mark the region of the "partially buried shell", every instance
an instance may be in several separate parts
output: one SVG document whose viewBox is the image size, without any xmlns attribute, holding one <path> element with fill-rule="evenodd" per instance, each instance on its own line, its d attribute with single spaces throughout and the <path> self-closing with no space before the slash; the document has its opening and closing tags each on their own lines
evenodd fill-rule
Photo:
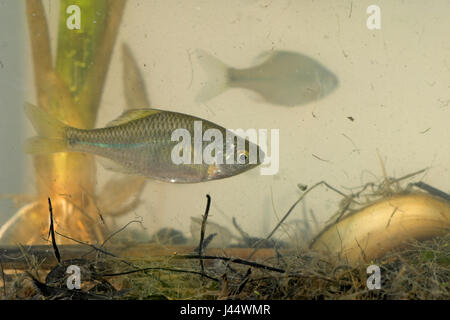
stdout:
<svg viewBox="0 0 450 320">
<path fill-rule="evenodd" d="M 437 236 L 446 234 L 450 229 L 450 202 L 424 193 L 413 193 L 406 195 L 398 195 L 383 199 L 344 218 L 337 223 L 328 227 L 317 237 L 313 241 L 309 247 L 314 250 L 327 252 L 345 259 L 351 264 L 357 264 L 361 262 L 369 262 L 374 259 L 381 257 L 390 250 L 401 247 L 410 240 L 425 240 Z"/>
</svg>

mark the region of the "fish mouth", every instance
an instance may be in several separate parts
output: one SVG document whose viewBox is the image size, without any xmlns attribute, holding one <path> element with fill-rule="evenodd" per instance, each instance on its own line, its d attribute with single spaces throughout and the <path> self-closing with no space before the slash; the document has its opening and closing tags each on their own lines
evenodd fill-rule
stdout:
<svg viewBox="0 0 450 320">
<path fill-rule="evenodd" d="M 340 85 L 339 80 L 339 78 L 333 74 L 331 77 L 332 79 L 331 78 L 332 85 L 335 87 L 333 88 L 337 88 Z"/>
<path fill-rule="evenodd" d="M 337 76 L 331 73 L 332 74 L 329 74 L 325 81 L 325 92 L 326 90 L 328 94 L 329 93 L 336 89 L 338 86 L 339 88 L 339 80 Z"/>
</svg>

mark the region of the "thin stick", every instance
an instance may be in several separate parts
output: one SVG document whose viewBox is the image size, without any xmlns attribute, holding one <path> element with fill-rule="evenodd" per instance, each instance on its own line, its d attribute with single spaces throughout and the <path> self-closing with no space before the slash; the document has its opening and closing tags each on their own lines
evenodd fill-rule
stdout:
<svg viewBox="0 0 450 320">
<path fill-rule="evenodd" d="M 398 207 L 395 207 L 395 208 L 392 213 L 390 217 L 386 226 L 386 228 L 388 228 L 392 219 L 394 215 L 398 209 Z"/>
<path fill-rule="evenodd" d="M 149 267 L 147 268 L 137 269 L 119 273 L 105 274 L 101 274 L 101 276 L 105 277 L 109 277 L 125 275 L 139 272 L 143 272 L 153 270 L 159 270 L 172 272 L 185 273 L 200 275 L 214 281 L 218 282 L 219 280 L 204 273 L 190 270 L 176 269 L 160 267 Z"/>
<path fill-rule="evenodd" d="M 251 273 L 251 269 L 250 267 L 247 271 L 243 281 L 242 282 L 239 286 L 235 294 L 235 295 L 239 295 L 241 293 L 248 282 L 250 278 Z"/>
<path fill-rule="evenodd" d="M 263 243 L 267 242 L 273 235 L 283 223 L 295 208 L 298 204 L 309 192 L 317 187 L 322 184 L 329 186 L 325 181 L 320 181 L 304 192 L 299 198 L 290 208 L 284 216 L 279 222 L 269 235 L 264 239 L 257 242 L 254 249 L 247 259 L 249 259 L 253 256 Z"/>
<path fill-rule="evenodd" d="M 65 238 L 73 241 L 77 243 L 82 244 L 86 246 L 88 246 L 99 252 L 100 252 L 118 259 L 122 262 L 130 266 L 135 267 L 134 265 L 130 263 L 111 253 L 94 245 L 78 240 L 62 234 L 58 232 L 54 232 L 57 234 Z M 90 252 L 86 253 L 89 254 Z"/>
<path fill-rule="evenodd" d="M 3 285 L 4 297 L 5 299 L 7 295 L 6 286 L 6 280 L 4 270 L 3 264 L 3 260 L 1 256 L 0 257 L 0 263 L 2 275 Z"/>
<path fill-rule="evenodd" d="M 206 224 L 210 208 L 211 200 L 211 198 L 209 194 L 206 195 L 207 199 L 207 203 L 204 215 L 203 216 L 201 228 L 200 240 L 199 245 L 199 249 L 198 251 L 200 256 L 202 256 L 203 249 L 203 245 L 204 237 L 206 229 Z M 200 259 L 200 265 L 202 274 L 204 274 L 204 266 L 203 261 L 204 260 Z"/>
<path fill-rule="evenodd" d="M 54 252 L 56 258 L 59 264 L 61 261 L 61 257 L 56 243 L 54 227 L 53 215 L 53 211 L 50 197 L 49 196 L 48 200 L 50 216 L 50 223 L 49 236 L 51 236 L 51 239 Z"/>
<path fill-rule="evenodd" d="M 357 198 L 361 194 L 369 187 L 375 187 L 375 183 L 371 182 L 366 183 L 366 184 L 354 187 L 350 187 L 350 188 L 343 186 L 343 188 L 348 190 L 352 191 L 356 189 L 361 189 L 355 194 L 354 194 Z M 422 169 L 412 173 L 406 175 L 399 178 L 395 179 L 392 180 L 392 183 L 400 182 L 401 181 L 412 177 L 422 173 L 429 169 L 428 167 L 423 169 Z"/>
<path fill-rule="evenodd" d="M 361 246 L 357 240 L 356 238 L 355 240 L 357 244 L 360 249 L 363 256 L 364 261 L 367 262 L 368 260 L 366 254 L 364 250 Z"/>
<path fill-rule="evenodd" d="M 321 161 L 326 162 L 330 162 L 330 160 L 328 160 L 321 158 L 318 156 L 314 154 L 312 154 L 313 157 Z"/>
<path fill-rule="evenodd" d="M 182 259 L 192 259 L 213 260 L 220 260 L 235 263 L 249 266 L 253 267 L 267 270 L 281 273 L 285 273 L 285 270 L 273 267 L 258 263 L 238 258 L 233 258 L 217 256 L 212 256 L 190 255 L 178 255 L 180 256 L 175 256 L 175 258 Z"/>
<path fill-rule="evenodd" d="M 321 181 L 320 183 L 324 184 L 326 187 L 337 193 L 345 198 L 350 197 L 341 191 L 330 185 L 325 181 Z M 353 202 L 358 203 L 357 201 L 353 200 L 352 200 Z"/>
<path fill-rule="evenodd" d="M 106 243 L 108 241 L 113 237 L 127 228 L 130 224 L 134 223 L 138 223 L 142 224 L 142 221 L 137 220 L 133 220 L 129 222 L 124 226 L 118 230 L 109 235 L 103 242 L 100 247 L 104 247 L 104 246 Z"/>
<path fill-rule="evenodd" d="M 407 179 L 422 173 L 429 169 L 428 167 L 417 171 L 403 176 L 399 178 L 393 180 L 393 182 L 400 182 L 402 180 Z"/>
<path fill-rule="evenodd" d="M 384 162 L 378 149 L 377 148 L 377 153 L 382 171 L 382 173 L 384 178 L 385 186 L 387 190 L 385 190 L 389 193 L 391 193 L 392 192 L 391 187 L 392 184 L 387 175 L 387 172 L 385 167 Z"/>
<path fill-rule="evenodd" d="M 414 183 L 413 185 L 421 189 L 426 191 L 431 194 L 434 195 L 438 196 L 448 201 L 450 201 L 450 194 L 447 193 L 443 191 L 433 187 L 423 182 L 416 182 L 418 183 Z"/>
<path fill-rule="evenodd" d="M 313 273 L 309 274 L 287 274 L 282 276 L 278 276 L 276 279 L 280 279 L 299 278 L 318 278 L 325 281 L 334 282 L 334 280 L 328 277 L 326 277 L 317 273 Z M 273 275 L 268 277 L 266 276 L 257 278 L 249 279 L 249 282 L 256 282 L 264 280 L 273 280 L 274 276 Z"/>
</svg>

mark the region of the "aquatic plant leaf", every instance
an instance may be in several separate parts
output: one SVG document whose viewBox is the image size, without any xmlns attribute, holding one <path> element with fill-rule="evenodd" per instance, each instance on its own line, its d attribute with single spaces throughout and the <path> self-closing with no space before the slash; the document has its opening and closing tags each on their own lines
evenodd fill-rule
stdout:
<svg viewBox="0 0 450 320">
<path fill-rule="evenodd" d="M 58 33 L 58 40 L 57 55 L 55 69 L 69 86 L 70 91 L 76 102 L 79 102 L 79 98 L 89 72 L 93 66 L 95 52 L 101 42 L 101 38 L 104 31 L 107 13 L 107 0 L 98 0 L 94 1 L 84 0 L 80 0 L 76 2 L 82 14 L 80 29 L 69 29 L 66 25 L 68 16 L 66 11 L 69 6 L 74 4 L 72 0 L 60 0 L 60 15 Z"/>
<path fill-rule="evenodd" d="M 86 17 L 90 17 L 92 24 L 79 31 L 68 29 L 66 25 L 67 14 L 64 9 L 73 2 L 62 0 L 59 24 L 59 39 L 56 57 L 56 66 L 53 68 L 48 27 L 43 6 L 41 0 L 31 0 L 26 2 L 29 31 L 32 50 L 38 105 L 60 120 L 81 128 L 92 128 L 95 123 L 101 94 L 118 28 L 126 1 L 120 0 L 78 1 L 77 5 L 81 6 Z M 57 202 L 63 197 L 68 199 L 60 203 L 71 203 L 60 206 L 56 212 L 65 217 L 59 229 L 70 229 L 70 235 L 78 239 L 91 239 L 95 237 L 99 241 L 103 240 L 102 232 L 97 224 L 92 222 L 98 220 L 98 211 L 93 201 L 88 201 L 84 194 L 95 195 L 96 181 L 96 167 L 93 157 L 85 154 L 75 154 L 60 153 L 52 155 L 40 155 L 34 157 L 38 198 L 50 196 Z M 29 244 L 39 238 L 43 230 L 42 217 L 47 215 L 45 211 L 36 209 L 20 221 L 27 221 L 26 225 L 33 226 L 31 230 L 24 226 L 24 230 L 29 230 L 28 234 L 22 232 L 16 240 Z M 92 67 L 82 69 L 83 65 Z M 75 224 L 76 228 L 69 228 Z"/>
<path fill-rule="evenodd" d="M 35 83 L 37 94 L 37 98 L 40 106 L 49 111 L 47 96 L 47 90 L 45 90 L 46 81 L 46 77 L 52 70 L 52 57 L 50 45 L 50 39 L 48 25 L 45 16 L 45 12 L 41 0 L 30 0 L 26 2 L 26 13 L 29 29 L 29 33 L 34 71 Z"/>
<path fill-rule="evenodd" d="M 122 16 L 125 8 L 126 0 L 107 0 L 107 11 L 104 29 L 94 56 L 91 67 L 87 75 L 84 85 L 80 94 L 79 103 L 80 111 L 88 128 L 92 128 L 95 124 L 101 96 L 108 69 Z M 98 3 L 96 1 L 92 3 Z"/>
</svg>

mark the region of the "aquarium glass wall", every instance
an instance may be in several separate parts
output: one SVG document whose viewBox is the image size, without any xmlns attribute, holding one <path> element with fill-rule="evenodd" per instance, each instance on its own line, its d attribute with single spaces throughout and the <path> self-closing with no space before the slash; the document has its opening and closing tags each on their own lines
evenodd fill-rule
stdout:
<svg viewBox="0 0 450 320">
<path fill-rule="evenodd" d="M 49 220 L 47 198 L 52 198 L 57 228 L 60 233 L 88 242 L 102 242 L 114 231 L 135 220 L 121 236 L 125 241 L 152 242 L 161 230 L 179 231 L 186 244 L 197 243 L 208 194 L 211 198 L 207 234 L 217 233 L 214 246 L 218 248 L 241 244 L 242 232 L 254 238 L 267 237 L 303 193 L 321 181 L 327 182 L 314 188 L 293 209 L 271 238 L 305 247 L 344 205 L 342 201 L 368 183 L 375 189 L 388 180 L 402 188 L 413 182 L 421 181 L 444 192 L 449 192 L 450 54 L 448 1 L 303 1 L 299 0 L 161 1 L 40 1 L 0 0 L 0 177 L 1 243 L 46 244 Z M 227 164 L 226 133 L 240 128 L 250 135 L 243 145 L 231 144 L 236 164 Z M 173 151 L 186 132 L 193 140 L 196 133 L 202 151 Z M 218 162 L 207 162 L 204 146 L 219 147 L 208 154 Z M 167 133 L 184 128 L 174 141 Z M 197 132 L 193 126 L 194 120 L 204 124 Z M 70 239 L 59 237 L 60 243 L 70 243 Z M 203 157 L 201 163 L 186 164 Z M 182 147 L 196 147 L 189 142 Z M 221 144 L 216 135 L 224 136 Z"/>
</svg>

